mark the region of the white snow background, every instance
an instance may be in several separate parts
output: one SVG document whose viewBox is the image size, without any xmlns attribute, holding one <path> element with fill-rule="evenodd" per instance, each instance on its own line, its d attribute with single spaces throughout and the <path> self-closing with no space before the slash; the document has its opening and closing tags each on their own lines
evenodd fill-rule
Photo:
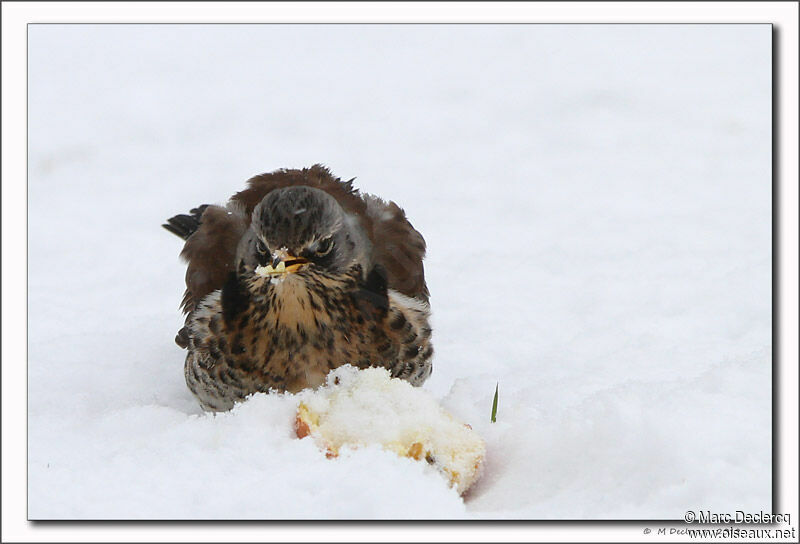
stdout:
<svg viewBox="0 0 800 544">
<path fill-rule="evenodd" d="M 29 26 L 29 149 L 28 502 L 30 519 L 101 518 L 327 519 L 331 518 L 680 519 L 689 508 L 726 512 L 771 508 L 771 49 L 769 25 L 435 25 L 33 26 Z M 434 373 L 424 387 L 488 442 L 485 476 L 463 501 L 427 466 L 370 448 L 328 461 L 310 441 L 293 438 L 294 397 L 258 395 L 226 415 L 203 414 L 183 382 L 183 352 L 172 341 L 183 321 L 178 308 L 184 284 L 179 239 L 159 227 L 166 218 L 202 203 L 222 203 L 256 173 L 318 162 L 367 191 L 398 202 L 428 241 L 426 272 L 432 297 L 435 353 Z M 488 422 L 496 382 L 500 390 L 497 424 Z"/>
</svg>

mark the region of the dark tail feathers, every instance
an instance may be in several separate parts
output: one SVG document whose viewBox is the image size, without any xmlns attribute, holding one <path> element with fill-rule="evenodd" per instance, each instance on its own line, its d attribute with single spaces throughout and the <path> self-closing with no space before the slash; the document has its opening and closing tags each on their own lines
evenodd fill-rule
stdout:
<svg viewBox="0 0 800 544">
<path fill-rule="evenodd" d="M 208 205 L 206 204 L 190 210 L 190 215 L 182 214 L 177 215 L 167 220 L 167 223 L 161 225 L 164 228 L 186 241 L 199 227 L 201 217 Z"/>
</svg>

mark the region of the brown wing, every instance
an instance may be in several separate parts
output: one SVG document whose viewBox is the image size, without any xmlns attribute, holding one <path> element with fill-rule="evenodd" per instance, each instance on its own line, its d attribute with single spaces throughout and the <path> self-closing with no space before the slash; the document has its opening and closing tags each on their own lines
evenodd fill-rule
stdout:
<svg viewBox="0 0 800 544">
<path fill-rule="evenodd" d="M 423 260 L 426 252 L 426 245 L 422 236 L 407 220 L 404 210 L 392 201 L 387 202 L 372 195 L 363 195 L 367 205 L 366 212 L 372 223 L 373 241 L 373 260 L 384 267 L 387 273 L 387 282 L 389 287 L 403 294 L 428 301 L 429 295 L 424 276 Z"/>
<path fill-rule="evenodd" d="M 223 286 L 229 272 L 233 270 L 237 246 L 248 225 L 245 216 L 238 212 L 218 206 L 208 206 L 200 217 L 199 226 L 188 238 L 180 255 L 187 261 L 188 265 L 185 279 L 187 288 L 185 292 L 182 304 L 183 311 L 187 313 L 192 311 L 200 299 Z"/>
</svg>

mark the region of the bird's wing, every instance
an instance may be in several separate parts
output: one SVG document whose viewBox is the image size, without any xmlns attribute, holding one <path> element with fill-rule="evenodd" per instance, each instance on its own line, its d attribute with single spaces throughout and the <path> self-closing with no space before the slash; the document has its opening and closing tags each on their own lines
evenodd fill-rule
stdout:
<svg viewBox="0 0 800 544">
<path fill-rule="evenodd" d="M 223 286 L 229 272 L 234 269 L 237 246 L 248 225 L 248 220 L 239 207 L 234 205 L 229 207 L 207 206 L 199 218 L 199 224 L 194 232 L 189 235 L 180 256 L 187 261 L 188 266 L 185 278 L 187 288 L 181 305 L 185 313 L 191 312 L 202 298 Z"/>
<path fill-rule="evenodd" d="M 387 274 L 387 282 L 389 287 L 405 295 L 427 301 L 429 296 L 424 274 L 423 260 L 426 252 L 426 244 L 422 236 L 411 224 L 406 217 L 404 210 L 392 201 L 387 202 L 375 196 L 364 194 L 363 198 L 366 204 L 366 213 L 372 223 L 373 251 L 374 262 L 383 266 Z"/>
</svg>

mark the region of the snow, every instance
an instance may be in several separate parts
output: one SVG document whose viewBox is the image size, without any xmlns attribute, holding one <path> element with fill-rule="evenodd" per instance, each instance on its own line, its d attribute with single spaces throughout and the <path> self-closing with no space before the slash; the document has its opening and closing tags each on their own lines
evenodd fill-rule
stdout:
<svg viewBox="0 0 800 544">
<path fill-rule="evenodd" d="M 448 25 L 82 26 L 34 25 L 29 28 L 29 148 L 28 503 L 30 519 L 103 518 L 326 519 L 374 518 L 681 519 L 688 508 L 725 512 L 771 509 L 771 28 L 767 25 Z M 485 475 L 463 500 L 422 464 L 371 447 L 329 460 L 309 441 L 293 438 L 294 396 L 258 395 L 226 414 L 203 414 L 183 382 L 183 352 L 175 345 L 184 270 L 178 259 L 181 242 L 158 226 L 168 217 L 204 203 L 222 203 L 255 173 L 322 162 L 361 189 L 400 204 L 428 242 L 426 269 L 433 313 L 434 371 L 424 388 L 487 441 Z M 497 423 L 488 422 L 496 383 L 500 383 Z"/>
<path fill-rule="evenodd" d="M 344 447 L 354 448 L 376 444 L 399 455 L 427 462 L 463 495 L 480 475 L 485 452 L 485 443 L 470 427 L 455 419 L 443 409 L 430 393 L 399 378 L 392 378 L 388 370 L 383 368 L 369 368 L 361 370 L 351 365 L 345 365 L 328 374 L 324 387 L 303 392 L 298 410 L 297 435 L 303 437 L 309 433 L 327 455 L 334 456 Z"/>
</svg>

